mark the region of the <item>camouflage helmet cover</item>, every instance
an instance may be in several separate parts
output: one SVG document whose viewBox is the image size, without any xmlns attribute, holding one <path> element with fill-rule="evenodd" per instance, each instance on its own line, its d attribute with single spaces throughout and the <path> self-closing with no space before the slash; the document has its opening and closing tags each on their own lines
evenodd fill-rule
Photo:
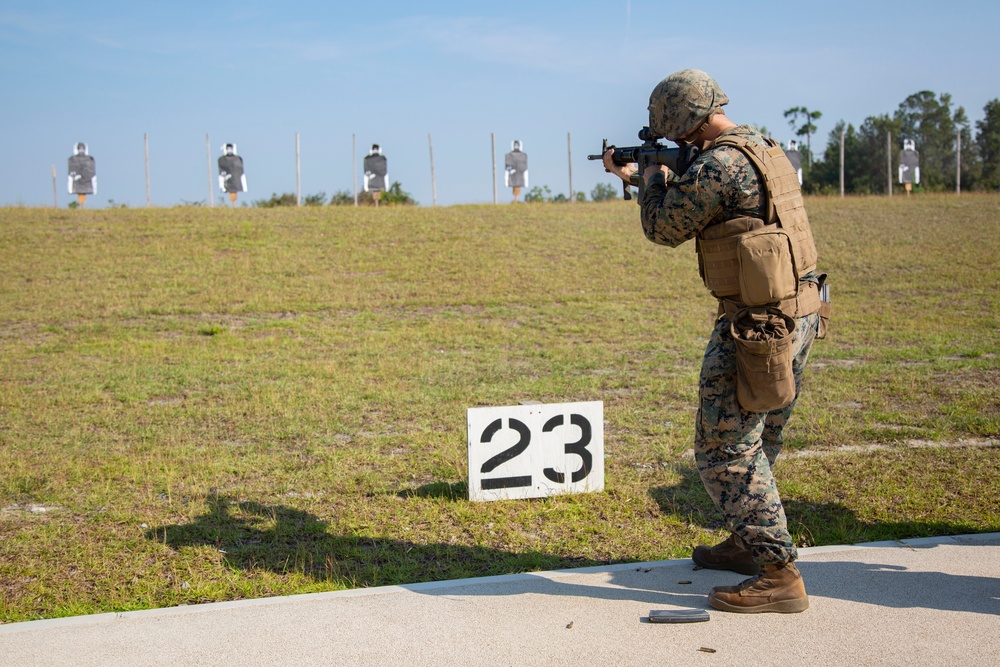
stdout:
<svg viewBox="0 0 1000 667">
<path fill-rule="evenodd" d="M 651 94 L 648 108 L 649 112 L 649 126 L 653 132 L 670 140 L 676 140 L 693 130 L 703 120 L 729 102 L 728 98 L 713 78 L 703 71 L 692 69 L 686 69 L 674 73 L 664 79 L 656 86 Z"/>
</svg>

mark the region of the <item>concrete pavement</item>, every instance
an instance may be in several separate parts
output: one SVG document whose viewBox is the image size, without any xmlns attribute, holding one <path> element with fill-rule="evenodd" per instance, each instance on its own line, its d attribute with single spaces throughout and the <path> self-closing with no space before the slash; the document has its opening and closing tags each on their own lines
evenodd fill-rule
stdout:
<svg viewBox="0 0 1000 667">
<path fill-rule="evenodd" d="M 694 569 L 687 559 L 336 592 L 0 625 L 0 667 L 178 666 L 255 665 L 302 667 L 309 665 L 603 665 L 894 665 L 1000 666 L 1000 533 L 987 534 L 801 549 L 799 563 L 811 601 L 810 609 L 800 614 L 727 614 L 707 607 L 706 595 L 711 586 L 736 583 L 745 577 L 733 573 Z M 648 623 L 649 609 L 708 608 L 710 622 L 673 625 Z"/>
</svg>

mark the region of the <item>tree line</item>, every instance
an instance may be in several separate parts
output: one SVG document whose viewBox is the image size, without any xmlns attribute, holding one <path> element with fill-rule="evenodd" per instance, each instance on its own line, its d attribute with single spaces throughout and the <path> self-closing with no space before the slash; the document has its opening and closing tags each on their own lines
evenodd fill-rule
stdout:
<svg viewBox="0 0 1000 667">
<path fill-rule="evenodd" d="M 974 128 L 962 106 L 953 107 L 952 95 L 921 91 L 906 98 L 893 113 L 870 116 L 858 127 L 840 120 L 830 133 L 825 149 L 813 160 L 810 146 L 802 147 L 803 192 L 817 194 L 837 194 L 840 190 L 840 155 L 842 134 L 844 143 L 844 191 L 849 194 L 881 194 L 889 192 L 887 161 L 892 158 L 892 179 L 896 179 L 898 156 L 904 138 L 915 140 L 921 172 L 921 182 L 917 189 L 932 192 L 955 190 L 959 158 L 961 190 L 1000 191 L 1000 99 L 993 99 L 984 106 L 984 118 L 976 122 Z M 810 122 L 820 117 L 820 112 L 810 112 L 804 107 L 795 107 L 785 113 L 794 128 L 801 117 L 806 121 L 796 132 L 809 138 L 816 128 Z"/>
<path fill-rule="evenodd" d="M 355 205 L 355 196 L 351 191 L 341 190 L 334 193 L 328 200 L 325 192 L 305 195 L 302 199 L 302 206 L 321 206 L 325 205 L 340 206 Z M 393 181 L 389 188 L 381 193 L 379 204 L 390 206 L 404 206 L 417 205 L 417 201 L 407 192 L 403 190 L 399 181 Z M 270 199 L 254 200 L 251 205 L 258 208 L 291 207 L 298 206 L 298 199 L 294 193 L 273 193 Z M 372 193 L 367 191 L 357 192 L 357 206 L 375 206 L 375 201 Z"/>
<path fill-rule="evenodd" d="M 354 206 L 354 194 L 346 189 L 335 192 L 328 200 L 325 192 L 307 195 L 302 198 L 302 205 L 307 206 Z M 379 205 L 416 205 L 417 201 L 407 192 L 403 190 L 399 182 L 395 180 L 388 189 L 381 194 Z M 546 202 L 551 203 L 560 203 L 569 202 L 570 198 L 562 193 L 553 195 L 548 185 L 534 187 L 525 194 L 524 200 L 528 203 Z M 292 207 L 299 205 L 295 193 L 273 193 L 269 199 L 254 200 L 250 205 L 257 208 Z M 619 195 L 619 191 L 610 184 L 598 183 L 591 191 L 591 199 L 596 202 L 614 199 Z M 357 194 L 357 205 L 362 206 L 375 206 L 372 193 L 362 191 Z M 583 191 L 574 192 L 574 200 L 581 202 L 587 201 L 587 196 Z M 204 205 L 204 202 L 185 202 L 191 205 Z"/>
</svg>

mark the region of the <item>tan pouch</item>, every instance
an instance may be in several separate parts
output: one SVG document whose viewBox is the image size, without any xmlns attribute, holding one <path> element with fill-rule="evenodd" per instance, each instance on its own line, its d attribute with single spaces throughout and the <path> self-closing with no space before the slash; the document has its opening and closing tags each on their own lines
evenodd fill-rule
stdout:
<svg viewBox="0 0 1000 667">
<path fill-rule="evenodd" d="M 830 288 L 827 282 L 828 274 L 822 273 L 817 276 L 817 282 L 820 302 L 820 306 L 818 311 L 819 319 L 816 338 L 821 339 L 825 338 L 828 331 L 830 318 L 832 313 L 832 305 L 830 299 Z"/>
<path fill-rule="evenodd" d="M 741 234 L 765 227 L 764 221 L 758 218 L 738 217 L 704 229 L 696 240 L 699 263 L 699 273 L 707 288 L 717 297 L 739 296 L 739 269 L 736 249 Z"/>
<path fill-rule="evenodd" d="M 816 337 L 818 339 L 824 339 L 827 335 L 829 327 L 829 322 L 832 312 L 832 305 L 828 302 L 821 302 L 820 308 L 818 312 L 819 316 L 819 322 Z"/>
<path fill-rule="evenodd" d="M 786 407 L 794 400 L 796 391 L 793 370 L 793 342 L 796 325 L 796 320 L 777 309 L 744 308 L 737 312 L 731 323 L 731 332 L 735 345 L 737 368 L 737 399 L 743 409 L 752 412 L 768 412 Z"/>
<path fill-rule="evenodd" d="M 737 253 L 737 260 L 739 268 L 739 290 L 743 303 L 748 306 L 763 306 L 795 297 L 798 290 L 798 276 L 793 254 L 791 239 L 786 231 L 775 225 L 770 225 L 761 229 L 747 232 L 738 236 Z"/>
</svg>

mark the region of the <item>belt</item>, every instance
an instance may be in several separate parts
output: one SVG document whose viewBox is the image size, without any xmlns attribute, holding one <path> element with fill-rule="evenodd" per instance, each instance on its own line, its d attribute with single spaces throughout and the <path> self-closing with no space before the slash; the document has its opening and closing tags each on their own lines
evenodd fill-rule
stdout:
<svg viewBox="0 0 1000 667">
<path fill-rule="evenodd" d="M 819 311 L 821 304 L 818 285 L 811 281 L 804 281 L 799 283 L 799 290 L 795 297 L 761 307 L 776 307 L 786 314 L 796 319 Z M 718 316 L 725 316 L 732 320 L 737 312 L 747 306 L 738 299 L 726 297 L 719 300 Z"/>
</svg>

